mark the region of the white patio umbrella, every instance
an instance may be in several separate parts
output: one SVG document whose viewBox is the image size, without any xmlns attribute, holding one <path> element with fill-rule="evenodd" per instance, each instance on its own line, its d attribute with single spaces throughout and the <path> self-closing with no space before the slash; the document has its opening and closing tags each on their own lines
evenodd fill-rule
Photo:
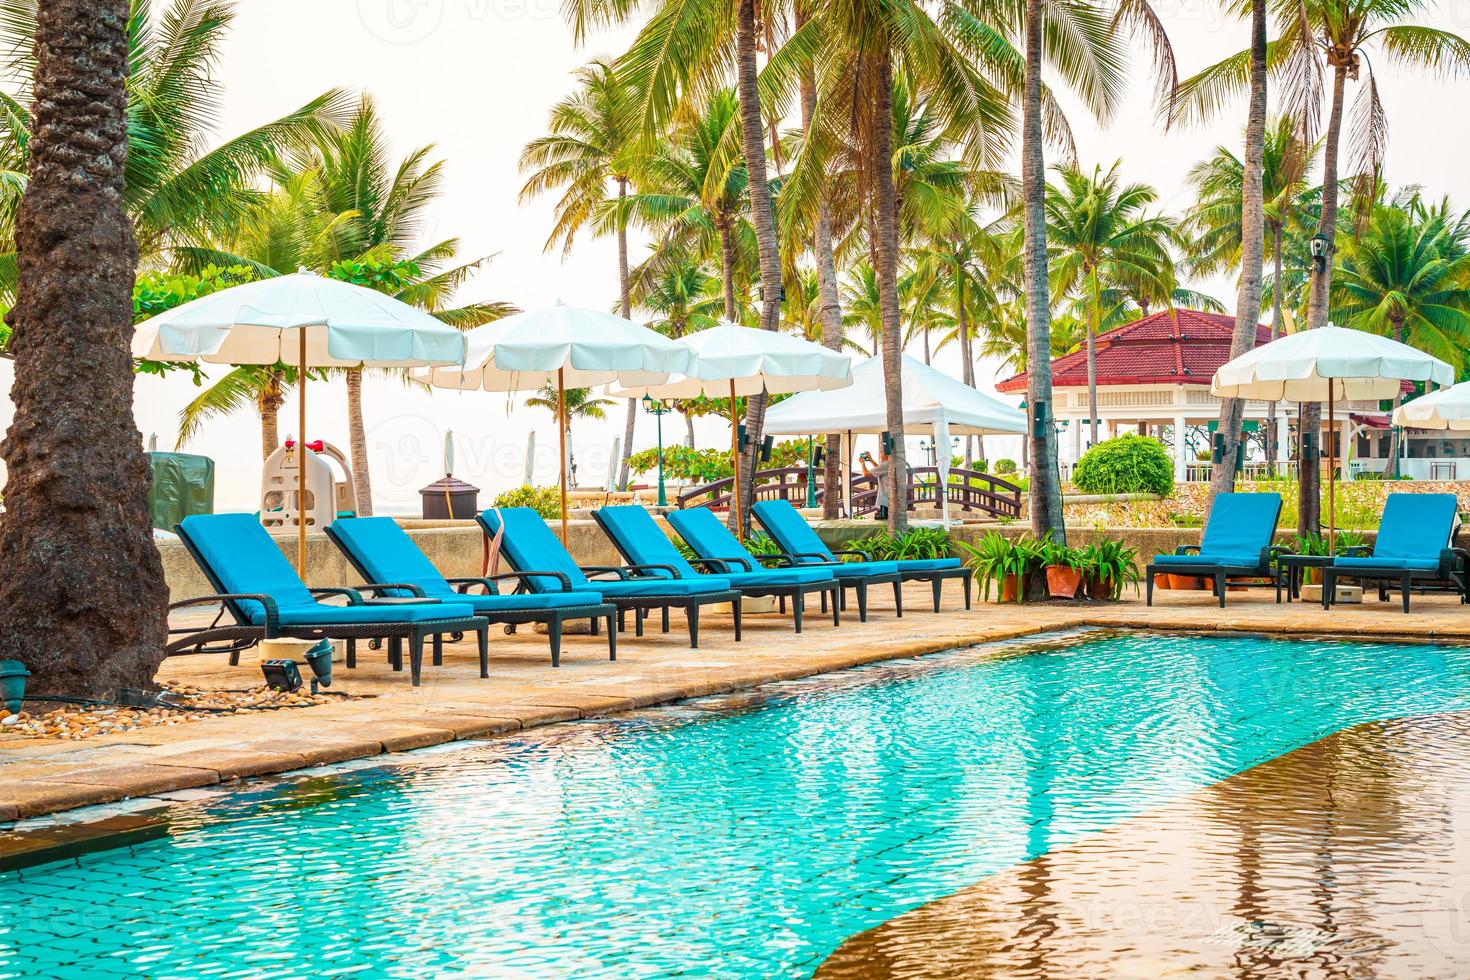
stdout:
<svg viewBox="0 0 1470 980">
<path fill-rule="evenodd" d="M 466 349 L 464 335 L 425 312 L 377 291 L 303 271 L 237 286 L 200 298 L 143 322 L 134 335 L 131 353 L 138 358 L 161 361 L 193 361 L 234 366 L 288 364 L 300 370 L 299 395 L 298 527 L 297 567 L 304 577 L 306 569 L 306 512 L 303 480 L 307 450 L 307 370 L 314 368 L 407 367 L 461 363 Z"/>
<path fill-rule="evenodd" d="M 1443 386 L 1453 383 L 1454 371 L 1448 364 L 1420 350 L 1382 336 L 1329 325 L 1281 337 L 1223 365 L 1214 376 L 1211 392 L 1219 397 L 1234 397 L 1270 401 L 1327 402 L 1330 428 L 1335 430 L 1335 404 L 1337 400 L 1381 400 L 1397 396 L 1404 381 L 1429 382 Z M 1335 547 L 1335 447 L 1329 439 L 1329 548 Z"/>
<path fill-rule="evenodd" d="M 852 384 L 851 356 L 795 336 L 722 322 L 718 325 L 681 338 L 697 357 L 685 377 L 670 379 L 667 383 L 639 386 L 623 384 L 607 392 L 613 396 L 685 399 L 702 396 L 730 399 L 733 468 L 732 503 L 734 513 L 740 514 L 740 478 L 739 423 L 736 410 L 736 397 L 763 394 L 776 394 L 844 388 Z"/>
<path fill-rule="evenodd" d="M 1460 431 L 1470 431 L 1470 382 L 1465 382 L 1421 396 L 1398 407 L 1392 415 L 1393 424 L 1409 428 Z"/>
<path fill-rule="evenodd" d="M 1025 413 L 907 355 L 902 355 L 902 413 L 905 426 L 930 427 L 936 447 L 948 447 L 951 434 L 978 435 L 1024 434 L 1027 430 Z M 776 434 L 847 433 L 850 457 L 853 434 L 879 434 L 889 429 L 884 401 L 873 393 L 883 390 L 882 356 L 875 356 L 852 367 L 853 384 L 845 389 L 801 393 L 773 407 L 766 416 L 765 432 Z M 946 449 L 935 451 L 941 489 L 948 483 L 949 453 Z M 948 494 L 940 495 L 944 523 L 948 524 Z M 847 496 L 850 514 L 851 470 L 849 465 Z"/>
<path fill-rule="evenodd" d="M 558 392 L 557 416 L 563 543 L 567 541 L 567 460 L 566 429 L 563 420 L 566 389 L 612 384 L 641 385 L 661 383 L 688 370 L 694 357 L 687 347 L 647 328 L 609 313 L 559 304 L 545 309 L 521 313 L 468 332 L 468 351 L 461 366 L 424 369 L 413 373 L 414 378 L 439 388 L 501 392 L 537 390 L 554 381 Z"/>
</svg>

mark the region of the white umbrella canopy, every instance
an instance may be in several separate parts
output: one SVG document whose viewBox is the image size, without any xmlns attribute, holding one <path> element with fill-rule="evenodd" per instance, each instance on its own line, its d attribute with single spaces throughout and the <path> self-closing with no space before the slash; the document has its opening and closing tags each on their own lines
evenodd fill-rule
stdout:
<svg viewBox="0 0 1470 980">
<path fill-rule="evenodd" d="M 1327 402 L 1331 421 L 1337 400 L 1382 400 L 1398 396 L 1404 381 L 1428 382 L 1443 386 L 1453 384 L 1454 370 L 1449 364 L 1415 348 L 1376 334 L 1328 325 L 1279 338 L 1226 363 L 1214 375 L 1211 392 L 1220 397 L 1235 397 L 1270 401 Z M 1335 547 L 1335 441 L 1328 440 L 1329 548 Z"/>
<path fill-rule="evenodd" d="M 581 388 L 610 384 L 629 386 L 659 384 L 688 370 L 692 357 L 687 347 L 648 328 L 610 313 L 558 304 L 548 308 L 520 313 L 467 332 L 467 352 L 461 366 L 413 372 L 416 379 L 440 388 L 500 392 L 535 390 L 558 381 L 566 387 Z"/>
<path fill-rule="evenodd" d="M 462 362 L 466 346 L 463 333 L 426 313 L 375 290 L 303 272 L 233 287 L 195 300 L 143 322 L 134 334 L 131 353 L 140 359 L 238 365 L 290 364 L 301 370 L 298 443 L 304 455 L 297 465 L 298 571 L 306 577 L 306 500 L 301 486 L 307 441 L 306 371 L 314 368 L 400 367 L 453 364 Z"/>
<path fill-rule="evenodd" d="M 1470 431 L 1470 382 L 1465 382 L 1427 394 L 1396 408 L 1391 419 L 1395 425 L 1410 428 L 1439 430 Z"/>
<path fill-rule="evenodd" d="M 1418 349 L 1375 334 L 1329 325 L 1281 337 L 1223 365 L 1215 374 L 1211 388 L 1214 395 L 1271 401 L 1324 402 L 1331 400 L 1378 400 L 1396 397 L 1403 381 L 1428 381 L 1442 386 L 1454 383 L 1452 366 Z"/>
<path fill-rule="evenodd" d="M 686 375 L 658 385 L 608 387 L 608 394 L 619 397 L 694 398 L 701 396 L 730 399 L 733 476 L 732 507 L 740 515 L 740 474 L 739 429 L 735 399 L 744 396 L 838 389 L 853 385 L 851 357 L 798 337 L 726 322 L 681 338 L 696 357 Z M 737 535 L 744 529 L 736 518 Z"/>
<path fill-rule="evenodd" d="M 905 426 L 930 427 L 936 446 L 948 446 L 950 435 L 1025 434 L 1027 426 L 1025 413 L 905 354 L 902 358 L 902 412 Z M 811 434 L 841 432 L 867 434 L 881 433 L 888 429 L 885 405 L 873 392 L 882 390 L 884 375 L 881 356 L 875 356 L 852 367 L 853 385 L 842 390 L 805 392 L 784 401 L 768 411 L 765 430 L 774 434 Z M 947 484 L 949 464 L 948 452 L 935 452 L 941 486 Z M 948 524 L 948 495 L 941 497 L 944 520 Z"/>
<path fill-rule="evenodd" d="M 413 371 L 413 378 L 439 388 L 504 392 L 537 390 L 552 382 L 558 390 L 557 415 L 563 544 L 568 540 L 567 511 L 568 495 L 566 429 L 563 422 L 565 390 L 611 384 L 640 385 L 660 383 L 689 370 L 694 356 L 687 347 L 647 328 L 609 313 L 559 304 L 548 308 L 520 313 L 468 332 L 468 351 L 462 365 Z"/>
</svg>

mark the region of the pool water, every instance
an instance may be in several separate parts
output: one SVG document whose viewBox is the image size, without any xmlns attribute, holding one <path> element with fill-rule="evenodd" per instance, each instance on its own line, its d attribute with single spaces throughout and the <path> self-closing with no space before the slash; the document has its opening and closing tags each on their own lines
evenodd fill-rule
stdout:
<svg viewBox="0 0 1470 980">
<path fill-rule="evenodd" d="M 1470 650 L 1455 647 L 1126 634 L 984 663 L 960 655 L 924 672 L 860 671 L 837 690 L 808 685 L 755 709 L 729 712 L 677 708 L 615 723 L 573 725 L 419 762 L 275 788 L 177 817 L 167 837 L 0 875 L 0 976 L 272 977 L 481 975 L 539 977 L 804 976 L 847 937 L 1058 846 L 1360 722 L 1470 707 Z"/>
</svg>

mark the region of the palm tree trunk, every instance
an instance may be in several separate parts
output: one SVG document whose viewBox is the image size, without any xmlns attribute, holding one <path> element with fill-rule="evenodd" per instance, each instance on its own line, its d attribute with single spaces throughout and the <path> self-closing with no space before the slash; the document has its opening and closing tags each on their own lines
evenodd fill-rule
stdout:
<svg viewBox="0 0 1470 980">
<path fill-rule="evenodd" d="M 1090 445 L 1096 445 L 1098 440 L 1098 400 L 1096 366 L 1096 338 L 1100 321 L 1100 284 L 1098 280 L 1098 270 L 1094 268 L 1090 271 L 1092 300 L 1086 338 L 1087 366 L 1087 377 L 1089 404 Z"/>
<path fill-rule="evenodd" d="M 1231 358 L 1241 357 L 1255 346 L 1261 306 L 1264 257 L 1264 220 L 1263 161 L 1267 106 L 1266 53 L 1267 49 L 1266 0 L 1252 0 L 1252 18 L 1250 92 L 1242 181 L 1242 249 L 1235 322 L 1232 337 Z M 1244 400 L 1237 398 L 1222 399 L 1217 432 L 1223 445 L 1223 456 L 1213 464 L 1210 499 L 1219 493 L 1232 491 L 1235 485 L 1236 463 L 1241 441 Z"/>
<path fill-rule="evenodd" d="M 824 184 L 818 201 L 813 244 L 815 254 L 818 289 L 818 305 L 817 314 L 822 333 L 821 344 L 832 350 L 841 352 L 843 337 L 839 289 L 836 267 L 830 206 Z M 842 499 L 838 490 L 843 481 L 842 437 L 840 433 L 828 433 L 825 439 L 822 512 L 825 520 L 839 517 Z M 803 130 L 809 137 L 815 116 L 817 97 L 814 72 L 807 70 L 802 75 L 800 91 Z M 798 29 L 807 21 L 807 9 L 799 4 L 796 11 L 796 25 Z"/>
<path fill-rule="evenodd" d="M 724 318 L 731 323 L 738 322 L 738 312 L 734 285 L 735 263 L 735 253 L 732 229 L 727 221 L 718 225 L 721 248 L 722 278 L 722 294 L 724 306 Z"/>
<path fill-rule="evenodd" d="M 693 417 L 692 415 L 687 414 L 684 416 L 686 424 L 686 447 L 691 450 L 695 449 L 695 433 Z"/>
<path fill-rule="evenodd" d="M 1269 338 L 1272 342 L 1277 339 L 1282 313 L 1283 297 L 1281 248 L 1282 244 L 1282 225 L 1272 221 L 1271 226 L 1273 246 L 1273 312 Z M 1277 431 L 1277 402 L 1271 402 L 1268 406 L 1268 431 L 1266 440 L 1268 463 L 1271 472 L 1275 472 L 1275 463 L 1279 454 Z"/>
<path fill-rule="evenodd" d="M 349 439 L 349 448 L 358 516 L 373 516 L 370 473 L 362 406 L 363 371 L 359 369 L 349 369 L 346 374 Z"/>
<path fill-rule="evenodd" d="M 971 387 L 975 387 L 975 376 L 972 345 L 968 324 L 965 290 L 965 270 L 959 254 L 957 241 L 956 246 L 956 294 L 957 329 L 962 361 L 962 382 Z M 965 469 L 973 471 L 975 463 L 973 436 L 965 436 Z M 984 457 L 983 440 L 981 444 L 981 458 Z"/>
<path fill-rule="evenodd" d="M 762 299 L 761 329 L 778 330 L 783 292 L 778 240 L 772 198 L 767 177 L 766 157 L 757 71 L 757 30 L 754 0 L 739 0 L 736 43 L 737 87 L 741 115 L 743 155 L 748 177 L 751 216 L 758 248 Z M 741 469 L 741 510 L 748 512 L 763 429 L 766 401 L 765 394 L 756 394 L 747 399 L 746 426 L 749 438 L 746 463 Z M 748 520 L 745 512 L 731 515 L 736 525 L 743 528 Z"/>
<path fill-rule="evenodd" d="M 876 221 L 878 230 L 876 274 L 882 327 L 881 343 L 887 428 L 891 438 L 889 476 L 889 530 L 895 534 L 906 530 L 908 514 L 908 485 L 902 405 L 902 334 L 897 283 L 898 221 L 897 199 L 892 166 L 892 67 L 890 50 L 884 45 L 876 54 L 876 98 L 874 102 L 872 167 L 874 172 Z"/>
<path fill-rule="evenodd" d="M 1032 424 L 1029 435 L 1031 518 L 1033 531 L 1038 537 L 1050 533 L 1057 543 L 1065 543 L 1066 533 L 1057 465 L 1056 433 L 1049 420 L 1052 398 L 1048 266 L 1044 202 L 1046 180 L 1042 120 L 1042 66 L 1044 0 L 1025 0 L 1025 79 L 1023 105 L 1022 160 L 1024 250 L 1027 328 L 1027 405 L 1033 417 L 1039 406 L 1046 406 L 1047 425 Z"/>
<path fill-rule="evenodd" d="M 632 311 L 627 231 L 625 218 L 620 206 L 617 232 L 620 296 L 620 315 L 625 319 L 630 319 Z M 628 487 L 630 479 L 630 459 L 634 437 L 638 407 L 638 400 L 629 398 L 627 402 L 625 424 L 617 486 L 622 491 Z M 619 176 L 617 180 L 619 205 L 627 197 L 628 183 L 627 177 Z"/>
<path fill-rule="evenodd" d="M 1312 329 L 1325 325 L 1328 321 L 1332 265 L 1332 243 L 1335 239 L 1339 192 L 1338 169 L 1347 66 L 1339 63 L 1334 68 L 1331 110 L 1324 140 L 1323 180 L 1318 231 L 1328 242 L 1328 253 L 1320 270 L 1314 265 L 1311 274 L 1306 327 Z M 1321 525 L 1321 467 L 1318 458 L 1300 461 L 1298 534 L 1319 534 Z M 1322 410 L 1320 403 L 1304 403 L 1301 411 L 1300 432 L 1320 436 Z"/>
<path fill-rule="evenodd" d="M 1398 455 L 1400 451 L 1402 427 L 1395 425 L 1390 425 L 1390 433 L 1389 450 L 1384 473 L 1385 477 L 1396 477 Z M 1405 343 L 1406 339 L 1403 321 L 1401 317 L 1396 320 L 1391 317 L 1395 339 L 1400 343 Z M 1404 394 L 1401 387 L 1395 394 L 1393 401 L 1393 408 L 1394 412 L 1403 402 Z"/>
<path fill-rule="evenodd" d="M 259 399 L 258 409 L 260 415 L 262 460 L 268 459 L 280 445 L 279 430 L 279 412 L 284 402 L 281 373 L 274 368 L 266 370 L 266 382 Z"/>
<path fill-rule="evenodd" d="M 0 538 L 7 573 L 0 580 L 0 659 L 20 659 L 32 670 L 32 693 L 111 698 L 119 688 L 149 688 L 163 658 L 168 594 L 148 512 L 149 466 L 133 413 L 132 291 L 138 251 L 122 201 L 127 147 L 125 76 L 128 68 L 128 0 L 49 0 L 36 6 L 34 117 L 29 162 L 30 181 L 17 212 L 18 289 L 11 313 L 15 417 L 0 449 L 8 471 Z"/>
</svg>

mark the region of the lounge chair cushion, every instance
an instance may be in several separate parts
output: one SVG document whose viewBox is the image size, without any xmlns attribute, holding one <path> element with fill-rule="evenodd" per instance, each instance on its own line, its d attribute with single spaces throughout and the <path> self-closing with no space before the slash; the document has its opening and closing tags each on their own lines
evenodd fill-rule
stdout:
<svg viewBox="0 0 1470 980">
<path fill-rule="evenodd" d="M 528 571 L 553 571 L 565 574 L 573 588 L 586 587 L 589 581 L 557 536 L 538 513 L 528 507 L 490 509 L 481 513 L 478 518 L 486 531 L 493 536 L 503 525 L 502 552 L 516 569 Z M 529 588 L 539 592 L 560 590 L 561 586 L 556 578 L 533 578 L 528 581 Z M 600 585 L 592 591 L 600 591 Z"/>
<path fill-rule="evenodd" d="M 805 585 L 832 579 L 831 569 L 820 568 L 769 567 L 761 564 L 712 511 L 702 507 L 668 513 L 667 519 L 684 540 L 702 557 L 730 561 L 730 570 L 719 574 L 731 581 L 736 588 Z"/>
<path fill-rule="evenodd" d="M 813 554 L 825 557 L 797 559 L 805 563 L 836 560 L 832 552 L 795 508 L 787 500 L 777 500 L 757 501 L 752 507 L 752 513 L 770 535 L 784 551 L 794 554 Z"/>
<path fill-rule="evenodd" d="M 854 561 L 843 562 L 827 567 L 833 576 L 840 580 L 849 581 L 868 578 L 893 576 L 899 574 L 900 570 L 898 563 L 890 561 Z"/>
<path fill-rule="evenodd" d="M 667 565 L 673 567 L 681 578 L 692 578 L 700 574 L 684 557 L 661 529 L 650 513 L 641 506 L 626 505 L 600 508 L 596 513 L 598 521 L 632 565 Z"/>
<path fill-rule="evenodd" d="M 1386 501 L 1372 556 L 1375 560 L 1396 559 L 1427 560 L 1433 557 L 1436 568 L 1440 552 L 1450 546 L 1457 514 L 1457 497 L 1453 494 L 1436 493 L 1432 494 L 1390 493 Z M 1335 564 L 1343 563 L 1340 558 Z"/>
<path fill-rule="evenodd" d="M 606 598 L 613 599 L 621 597 L 650 596 L 698 596 L 731 591 L 730 581 L 724 577 L 708 576 L 699 576 L 693 579 L 639 578 L 625 580 L 607 579 L 596 580 L 591 584 Z"/>
<path fill-rule="evenodd" d="M 1255 568 L 1261 566 L 1264 552 L 1270 547 L 1275 534 L 1282 504 L 1280 495 L 1275 493 L 1221 493 L 1213 501 L 1198 555 L 1156 555 L 1152 563 L 1158 565 L 1213 565 L 1237 568 Z"/>
<path fill-rule="evenodd" d="M 369 606 L 343 607 L 322 604 L 310 593 L 275 541 L 254 516 L 247 514 L 217 514 L 188 516 L 179 525 L 212 579 L 225 593 L 254 593 L 270 595 L 276 602 L 283 625 L 413 622 L 472 617 L 470 606 L 460 604 Z M 264 609 L 258 602 L 242 601 L 235 604 L 252 625 L 264 623 Z"/>
<path fill-rule="evenodd" d="M 1440 567 L 1438 558 L 1385 558 L 1376 556 L 1368 557 L 1339 557 L 1334 560 L 1333 568 L 1345 571 L 1369 571 L 1378 569 L 1389 570 L 1437 571 Z"/>
<path fill-rule="evenodd" d="M 728 581 L 736 588 L 787 587 L 815 584 L 825 582 L 830 583 L 833 579 L 830 569 L 820 568 L 788 568 L 763 569 L 755 572 L 721 573 L 720 577 Z"/>
<path fill-rule="evenodd" d="M 469 604 L 477 614 L 490 615 L 507 612 L 536 612 L 600 605 L 604 602 L 601 593 L 589 591 L 526 593 L 514 595 L 456 594 L 454 602 Z"/>
<path fill-rule="evenodd" d="M 940 559 L 900 559 L 895 562 L 902 573 L 940 571 L 960 568 L 962 564 L 959 558 L 944 558 Z"/>
</svg>

